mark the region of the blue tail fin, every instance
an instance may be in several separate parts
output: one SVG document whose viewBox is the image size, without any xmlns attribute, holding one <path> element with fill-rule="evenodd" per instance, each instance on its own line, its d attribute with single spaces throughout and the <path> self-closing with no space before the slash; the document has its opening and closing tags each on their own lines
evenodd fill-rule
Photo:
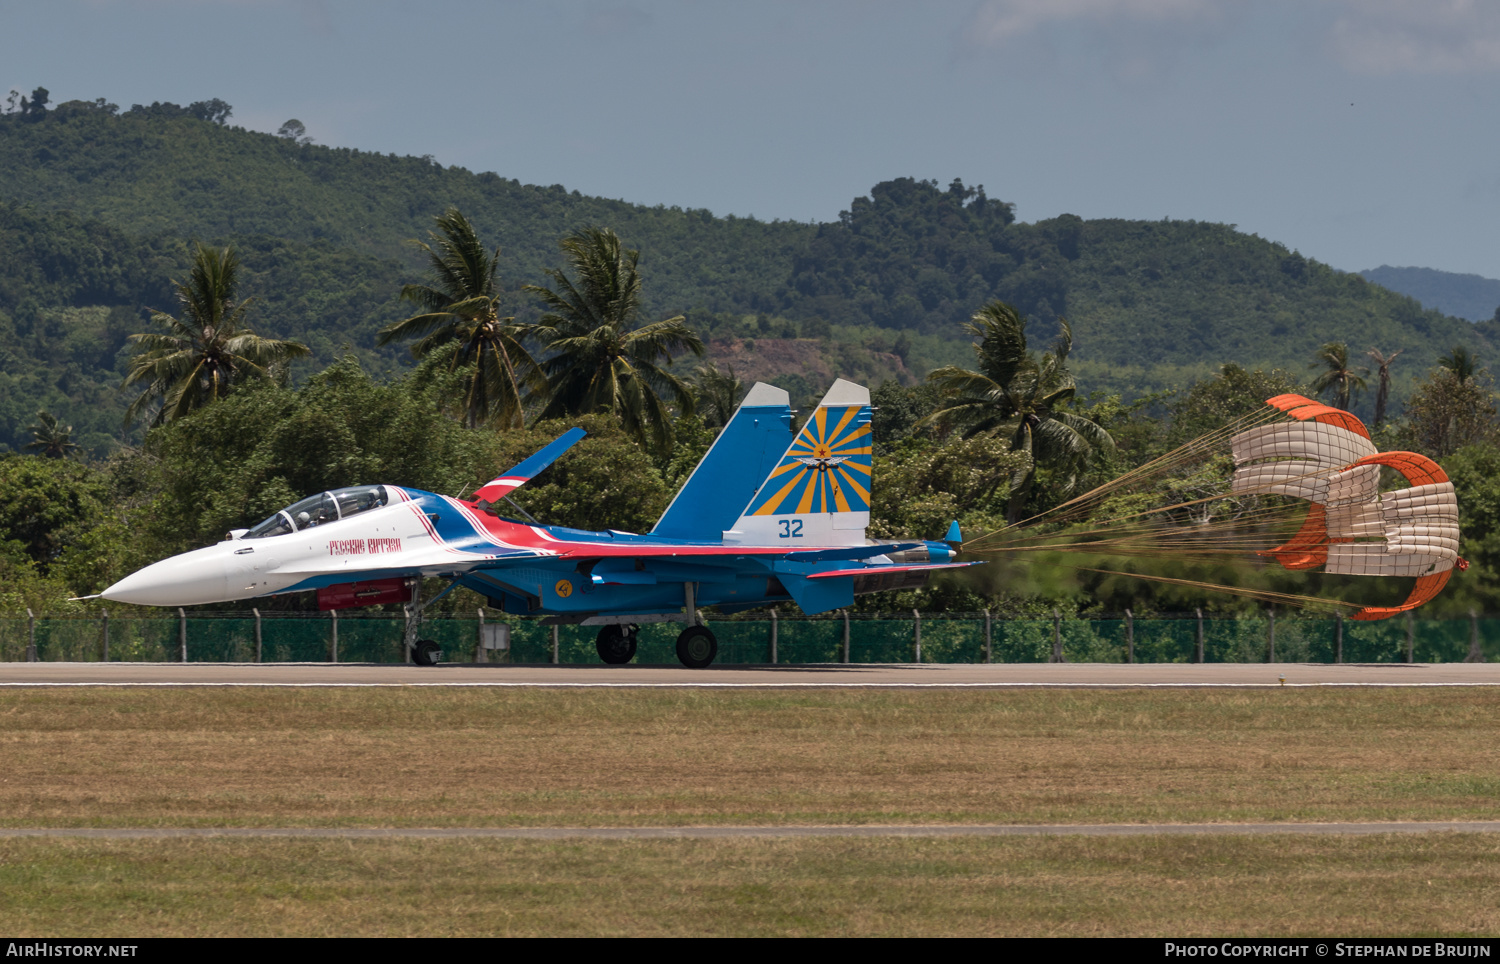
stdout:
<svg viewBox="0 0 1500 964">
<path fill-rule="evenodd" d="M 788 392 L 768 384 L 756 383 L 727 425 L 652 530 L 653 535 L 691 540 L 720 541 L 723 531 L 730 528 L 754 494 L 759 483 L 774 468 L 790 441 L 792 419 Z"/>
<path fill-rule="evenodd" d="M 724 535 L 725 543 L 785 546 L 789 548 L 851 546 L 863 546 L 870 513 L 872 459 L 870 394 L 867 388 L 841 379 L 836 381 L 785 453 L 766 474 L 758 476 L 759 489 Z"/>
</svg>

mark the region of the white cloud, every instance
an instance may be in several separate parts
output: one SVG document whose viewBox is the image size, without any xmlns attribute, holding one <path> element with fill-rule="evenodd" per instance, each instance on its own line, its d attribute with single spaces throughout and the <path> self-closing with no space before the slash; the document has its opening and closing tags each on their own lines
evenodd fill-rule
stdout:
<svg viewBox="0 0 1500 964">
<path fill-rule="evenodd" d="M 1500 69 L 1500 4 L 1487 0 L 1338 0 L 1344 11 L 1334 22 L 1329 35 L 1330 50 L 1341 65 L 1350 71 L 1367 74 L 1480 72 Z"/>
<path fill-rule="evenodd" d="M 976 47 L 997 47 L 1051 24 L 1079 22 L 1126 22 L 1165 23 L 1196 19 L 1215 12 L 1217 5 L 1211 0 L 986 0 L 975 12 L 963 31 L 965 44 Z"/>
</svg>

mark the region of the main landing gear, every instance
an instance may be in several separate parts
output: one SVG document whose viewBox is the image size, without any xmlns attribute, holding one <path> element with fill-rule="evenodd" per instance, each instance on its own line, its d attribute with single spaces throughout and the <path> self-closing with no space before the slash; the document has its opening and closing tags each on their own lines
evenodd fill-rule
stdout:
<svg viewBox="0 0 1500 964">
<path fill-rule="evenodd" d="M 713 633 L 704 626 L 693 625 L 684 630 L 677 639 L 676 650 L 680 663 L 689 668 L 705 668 L 713 662 L 717 652 L 717 641 Z"/>
<path fill-rule="evenodd" d="M 627 664 L 634 656 L 637 648 L 637 627 L 633 625 L 626 626 L 612 624 L 601 627 L 596 639 L 596 649 L 603 662 L 613 665 Z"/>
<path fill-rule="evenodd" d="M 680 661 L 685 667 L 697 669 L 705 668 L 712 663 L 717 653 L 717 642 L 713 633 L 700 623 L 696 601 L 696 583 L 686 582 L 684 586 L 684 610 L 689 626 L 677 638 L 676 651 Z"/>
<path fill-rule="evenodd" d="M 634 625 L 618 625 L 612 624 L 601 627 L 596 637 L 596 648 L 601 660 L 607 664 L 620 665 L 630 662 L 637 652 L 638 627 Z M 713 662 L 717 653 L 717 639 L 707 627 L 694 625 L 684 630 L 679 636 L 676 643 L 676 653 L 682 664 L 689 668 L 705 668 Z"/>
</svg>

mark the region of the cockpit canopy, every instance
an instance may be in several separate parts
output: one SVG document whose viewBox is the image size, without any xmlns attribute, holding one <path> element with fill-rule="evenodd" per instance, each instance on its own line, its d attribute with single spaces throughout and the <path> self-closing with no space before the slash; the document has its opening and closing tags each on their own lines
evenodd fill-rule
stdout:
<svg viewBox="0 0 1500 964">
<path fill-rule="evenodd" d="M 310 496 L 276 513 L 251 529 L 242 538 L 246 539 L 278 536 L 346 518 L 388 504 L 388 496 L 384 485 L 372 485 L 343 488 Z"/>
</svg>

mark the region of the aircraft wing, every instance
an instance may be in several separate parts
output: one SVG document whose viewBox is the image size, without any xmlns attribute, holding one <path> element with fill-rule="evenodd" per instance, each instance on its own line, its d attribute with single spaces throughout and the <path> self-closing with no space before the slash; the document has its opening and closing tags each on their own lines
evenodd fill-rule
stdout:
<svg viewBox="0 0 1500 964">
<path fill-rule="evenodd" d="M 874 573 L 921 571 L 960 568 L 982 564 L 981 562 L 959 562 L 955 563 L 927 563 L 847 569 L 814 572 L 807 575 L 807 579 L 824 579 L 840 577 L 868 575 Z"/>
<path fill-rule="evenodd" d="M 876 556 L 918 548 L 925 544 L 921 542 L 908 542 L 904 543 L 884 544 L 854 547 L 796 551 L 789 553 L 786 557 L 788 561 L 799 562 L 817 562 L 841 560 L 858 560 L 872 558 Z"/>
<path fill-rule="evenodd" d="M 555 461 L 587 434 L 583 429 L 575 427 L 511 469 L 484 485 L 473 494 L 473 501 L 495 502 L 529 481 Z"/>
</svg>

